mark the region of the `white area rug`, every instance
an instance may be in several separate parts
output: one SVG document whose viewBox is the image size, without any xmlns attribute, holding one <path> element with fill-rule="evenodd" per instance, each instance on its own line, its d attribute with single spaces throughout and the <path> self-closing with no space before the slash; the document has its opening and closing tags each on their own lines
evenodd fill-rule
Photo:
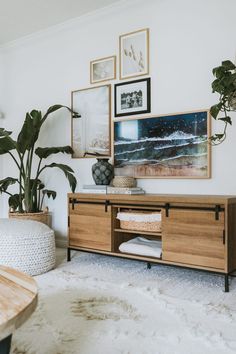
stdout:
<svg viewBox="0 0 236 354">
<path fill-rule="evenodd" d="M 36 277 L 39 287 L 39 304 L 37 309 L 28 321 L 15 333 L 13 340 L 12 353 L 17 354 L 148 354 L 236 354 L 236 279 L 232 280 L 229 294 L 223 293 L 223 278 L 206 273 L 161 266 L 155 266 L 148 270 L 145 263 L 89 254 L 75 253 L 70 263 L 61 262 L 58 268 L 46 274 Z"/>
</svg>

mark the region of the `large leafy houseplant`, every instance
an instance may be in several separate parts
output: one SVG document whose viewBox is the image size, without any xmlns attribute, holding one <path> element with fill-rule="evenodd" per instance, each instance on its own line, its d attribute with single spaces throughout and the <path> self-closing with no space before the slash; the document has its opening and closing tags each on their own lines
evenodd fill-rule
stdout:
<svg viewBox="0 0 236 354">
<path fill-rule="evenodd" d="M 213 92 L 220 93 L 219 102 L 211 107 L 210 110 L 211 116 L 216 120 L 223 121 L 224 125 L 223 131 L 212 136 L 210 139 L 213 145 L 217 145 L 222 143 L 226 139 L 227 129 L 228 125 L 232 125 L 232 120 L 230 116 L 230 112 L 236 112 L 236 67 L 231 61 L 227 60 L 222 62 L 221 66 L 219 66 L 213 69 L 213 74 L 216 78 L 212 83 L 212 88 Z"/>
<path fill-rule="evenodd" d="M 72 169 L 68 165 L 56 163 L 43 164 L 43 160 L 54 154 L 63 153 L 72 154 L 73 150 L 70 146 L 50 147 L 36 147 L 36 146 L 42 126 L 50 115 L 63 107 L 71 111 L 70 108 L 62 105 L 54 105 L 48 108 L 47 112 L 43 115 L 41 111 L 37 110 L 33 110 L 29 113 L 27 113 L 21 130 L 16 140 L 11 137 L 12 132 L 8 131 L 0 127 L 0 155 L 8 154 L 14 162 L 18 170 L 18 174 L 17 178 L 13 177 L 6 177 L 0 181 L 0 193 L 5 193 L 9 195 L 8 205 L 13 211 L 17 211 L 21 213 L 36 213 L 42 210 L 43 201 L 45 196 L 55 199 L 56 195 L 55 191 L 46 189 L 40 178 L 41 174 L 45 169 L 56 168 L 63 172 L 69 183 L 71 189 L 74 193 L 77 182 Z M 14 185 L 18 185 L 18 193 L 11 193 L 8 188 Z M 33 167 L 37 161 L 37 167 Z"/>
</svg>

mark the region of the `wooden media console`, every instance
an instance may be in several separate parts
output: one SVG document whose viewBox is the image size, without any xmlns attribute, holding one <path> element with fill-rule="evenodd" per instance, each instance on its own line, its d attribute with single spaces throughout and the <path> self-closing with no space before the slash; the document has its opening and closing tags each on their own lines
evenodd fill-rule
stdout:
<svg viewBox="0 0 236 354">
<path fill-rule="evenodd" d="M 148 263 L 148 268 L 153 263 L 203 270 L 223 275 L 225 280 L 225 291 L 229 292 L 229 278 L 236 269 L 236 196 L 194 195 L 154 195 L 149 194 L 143 195 L 109 195 L 70 193 L 68 197 L 68 262 L 71 258 L 71 250 L 91 252 L 144 261 Z M 160 211 L 162 216 L 162 225 L 161 232 L 153 232 L 120 229 L 120 222 L 117 218 L 117 213 L 121 210 L 128 210 L 136 211 Z M 119 252 L 120 244 L 131 239 L 139 234 L 148 239 L 161 240 L 162 248 L 162 254 L 160 258 L 124 253 Z"/>
</svg>

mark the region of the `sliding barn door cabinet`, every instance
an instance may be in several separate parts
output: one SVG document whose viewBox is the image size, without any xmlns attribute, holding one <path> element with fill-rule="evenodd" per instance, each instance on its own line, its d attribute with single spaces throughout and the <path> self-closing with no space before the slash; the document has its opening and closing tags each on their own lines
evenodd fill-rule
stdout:
<svg viewBox="0 0 236 354">
<path fill-rule="evenodd" d="M 236 197 L 227 196 L 169 195 L 109 195 L 87 194 L 68 194 L 68 262 L 71 258 L 71 250 L 91 252 L 144 261 L 151 267 L 152 263 L 203 270 L 223 275 L 225 280 L 225 291 L 229 292 L 229 278 L 236 269 Z M 161 212 L 161 231 L 157 232 L 129 230 L 120 227 L 120 222 L 117 218 L 118 213 L 126 210 L 130 211 L 155 212 Z M 148 240 L 160 240 L 162 251 L 160 258 L 119 252 L 119 245 L 140 235 Z"/>
</svg>

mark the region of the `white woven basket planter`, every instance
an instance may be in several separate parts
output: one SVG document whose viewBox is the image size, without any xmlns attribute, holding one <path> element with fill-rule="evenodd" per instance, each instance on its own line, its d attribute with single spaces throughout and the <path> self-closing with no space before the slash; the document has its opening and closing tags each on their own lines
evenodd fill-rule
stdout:
<svg viewBox="0 0 236 354">
<path fill-rule="evenodd" d="M 55 240 L 54 231 L 44 224 L 36 221 L 29 220 L 7 219 L 0 219 L 0 264 L 14 268 L 24 272 L 32 276 L 38 275 L 46 272 L 52 269 L 55 265 Z"/>
</svg>

